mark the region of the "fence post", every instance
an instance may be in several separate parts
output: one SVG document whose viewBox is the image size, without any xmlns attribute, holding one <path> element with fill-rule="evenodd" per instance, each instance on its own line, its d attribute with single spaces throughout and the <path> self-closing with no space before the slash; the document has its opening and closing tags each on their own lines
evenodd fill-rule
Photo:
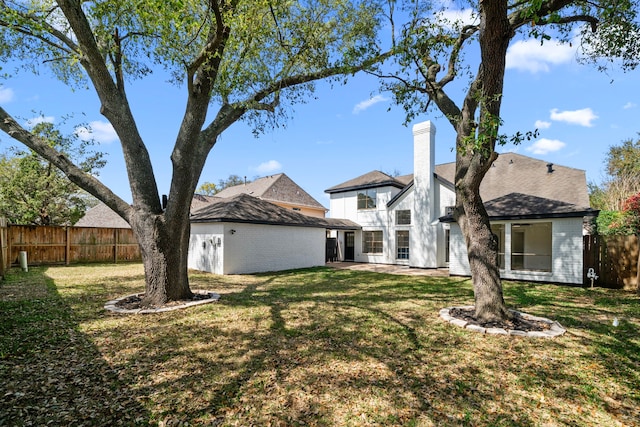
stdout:
<svg viewBox="0 0 640 427">
<path fill-rule="evenodd" d="M 8 253 L 5 248 L 6 248 L 8 238 L 7 223 L 5 218 L 0 217 L 0 280 L 4 279 L 5 272 L 8 268 Z"/>
<path fill-rule="evenodd" d="M 70 227 L 66 225 L 65 230 L 65 235 L 66 241 L 65 246 L 65 263 L 66 265 L 70 265 L 70 245 L 71 247 L 70 240 Z"/>
<path fill-rule="evenodd" d="M 118 259 L 118 229 L 116 228 L 114 228 L 114 263 L 116 263 L 117 265 Z"/>
</svg>

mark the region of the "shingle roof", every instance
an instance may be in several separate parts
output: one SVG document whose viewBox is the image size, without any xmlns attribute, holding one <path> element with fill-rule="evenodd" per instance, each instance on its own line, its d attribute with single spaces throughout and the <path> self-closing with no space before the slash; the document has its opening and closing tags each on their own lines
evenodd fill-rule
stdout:
<svg viewBox="0 0 640 427">
<path fill-rule="evenodd" d="M 194 194 L 191 204 L 191 211 L 194 211 L 218 199 L 220 197 L 200 194 Z"/>
<path fill-rule="evenodd" d="M 85 214 L 74 226 L 79 227 L 90 227 L 113 228 L 130 228 L 130 225 L 121 217 L 103 203 L 100 203 L 89 209 Z"/>
<path fill-rule="evenodd" d="M 577 169 L 558 165 L 552 165 L 553 172 L 548 172 L 548 162 L 514 153 L 504 153 L 499 156 L 485 176 L 480 188 L 481 196 L 485 202 L 516 192 L 585 207 L 589 207 L 589 201 L 585 171 Z M 409 175 L 393 178 L 378 171 L 374 171 L 325 190 L 328 193 L 333 193 L 389 185 L 395 186 L 399 188 L 408 188 L 413 183 L 413 175 Z M 443 182 L 453 185 L 455 178 L 455 162 L 435 166 L 435 176 Z"/>
<path fill-rule="evenodd" d="M 360 225 L 348 220 L 336 220 L 328 218 L 321 218 L 308 216 L 295 211 L 283 208 L 265 200 L 243 193 L 227 198 L 219 198 L 211 203 L 193 212 L 191 216 L 191 222 L 221 222 L 244 223 L 281 225 L 339 229 L 359 229 Z"/>
<path fill-rule="evenodd" d="M 326 210 L 326 208 L 299 186 L 284 173 L 259 178 L 251 182 L 226 188 L 216 194 L 217 197 L 229 198 L 239 194 L 246 194 L 266 200 L 283 202 L 302 206 L 306 206 Z"/>
<path fill-rule="evenodd" d="M 114 211 L 107 207 L 104 203 L 100 202 L 99 204 L 88 210 L 85 214 L 74 226 L 81 227 L 121 228 L 131 228 L 129 224 Z M 212 196 L 208 196 L 199 194 L 195 194 L 192 200 L 191 207 L 191 212 L 214 201 L 219 198 Z"/>
<path fill-rule="evenodd" d="M 560 201 L 579 206 L 589 207 L 589 199 L 585 171 L 559 165 L 552 165 L 553 172 L 548 172 L 548 162 L 515 153 L 502 153 L 498 158 L 485 176 L 480 188 L 481 196 L 484 201 L 489 201 L 514 192 L 532 195 L 543 198 Z M 435 174 L 452 183 L 455 179 L 455 162 L 436 166 Z"/>
<path fill-rule="evenodd" d="M 405 187 L 412 179 L 412 175 L 407 175 L 395 178 L 382 172 L 376 170 L 337 185 L 325 190 L 326 193 L 336 193 L 349 191 L 357 189 L 371 188 L 385 186 L 393 186 L 399 188 Z"/>
<path fill-rule="evenodd" d="M 598 211 L 587 207 L 572 204 L 560 201 L 514 192 L 489 201 L 484 203 L 485 208 L 491 220 L 535 219 L 546 218 L 575 217 L 593 216 L 597 215 Z M 449 215 L 439 219 L 444 222 L 453 222 L 453 217 Z"/>
</svg>

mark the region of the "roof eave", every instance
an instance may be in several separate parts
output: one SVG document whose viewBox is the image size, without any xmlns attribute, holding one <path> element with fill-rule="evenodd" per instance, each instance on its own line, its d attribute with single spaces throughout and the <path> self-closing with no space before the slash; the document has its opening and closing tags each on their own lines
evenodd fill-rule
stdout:
<svg viewBox="0 0 640 427">
<path fill-rule="evenodd" d="M 384 181 L 386 182 L 372 183 L 352 186 L 346 187 L 336 188 L 332 188 L 325 190 L 325 193 L 331 194 L 352 191 L 362 189 L 378 188 L 380 187 L 391 186 L 402 189 L 402 188 L 406 187 L 400 183 L 396 181 Z"/>
<path fill-rule="evenodd" d="M 501 215 L 489 216 L 489 221 L 525 220 L 538 219 L 574 218 L 581 217 L 597 217 L 600 211 L 598 210 L 584 210 L 586 211 L 571 212 L 549 213 L 524 214 L 520 215 Z M 456 222 L 452 215 L 448 215 L 439 218 L 439 222 L 446 223 L 451 223 Z"/>
</svg>

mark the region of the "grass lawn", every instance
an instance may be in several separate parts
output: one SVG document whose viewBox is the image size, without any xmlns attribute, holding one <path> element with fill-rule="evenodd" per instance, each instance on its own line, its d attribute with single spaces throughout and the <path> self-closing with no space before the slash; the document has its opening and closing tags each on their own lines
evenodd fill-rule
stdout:
<svg viewBox="0 0 640 427">
<path fill-rule="evenodd" d="M 166 313 L 143 315 L 117 315 L 103 310 L 105 301 L 144 290 L 143 272 L 140 264 L 31 268 L 27 274 L 14 268 L 0 286 L 0 426 L 36 425 L 289 426 L 457 426 L 638 426 L 640 419 L 640 297 L 630 292 L 505 282 L 505 297 L 510 307 L 559 321 L 569 332 L 553 340 L 484 335 L 461 329 L 438 319 L 438 310 L 447 306 L 473 304 L 473 294 L 468 279 L 390 275 L 323 268 L 268 274 L 224 277 L 197 273 L 191 274 L 192 289 L 210 289 L 222 295 L 219 302 Z M 611 324 L 615 316 L 620 320 L 617 328 Z"/>
</svg>

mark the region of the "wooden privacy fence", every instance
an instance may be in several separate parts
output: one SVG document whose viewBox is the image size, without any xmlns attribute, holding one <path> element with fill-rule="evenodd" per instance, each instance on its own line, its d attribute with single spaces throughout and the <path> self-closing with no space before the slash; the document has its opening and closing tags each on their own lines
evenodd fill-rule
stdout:
<svg viewBox="0 0 640 427">
<path fill-rule="evenodd" d="M 9 225 L 4 228 L 7 234 L 7 254 L 3 259 L 7 266 L 18 265 L 20 251 L 27 251 L 28 265 L 70 264 L 77 263 L 104 262 L 140 261 L 141 257 L 139 245 L 130 229 L 49 226 Z"/>
<path fill-rule="evenodd" d="M 639 244 L 637 236 L 607 236 L 592 235 L 584 237 L 584 285 L 590 285 L 591 281 L 587 276 L 589 269 L 593 268 L 598 278 L 594 285 L 612 288 L 634 290 L 638 288 L 637 277 L 638 268 Z"/>
<path fill-rule="evenodd" d="M 0 279 L 4 278 L 5 272 L 9 267 L 8 258 L 8 246 L 7 223 L 5 218 L 0 217 Z"/>
</svg>

